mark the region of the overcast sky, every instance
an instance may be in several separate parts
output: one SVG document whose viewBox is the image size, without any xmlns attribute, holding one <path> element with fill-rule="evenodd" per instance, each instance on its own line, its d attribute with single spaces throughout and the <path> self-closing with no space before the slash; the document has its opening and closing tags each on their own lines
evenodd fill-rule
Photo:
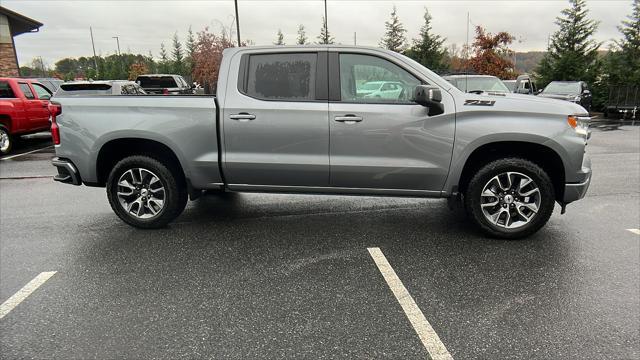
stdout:
<svg viewBox="0 0 640 360">
<path fill-rule="evenodd" d="M 234 11 L 233 0 L 165 1 L 157 0 L 135 1 L 115 1 L 13 0 L 1 0 L 3 6 L 44 23 L 39 33 L 20 34 L 15 39 L 20 65 L 28 65 L 34 57 L 41 56 L 49 66 L 64 57 L 90 56 L 92 52 L 89 25 L 93 27 L 97 54 L 107 55 L 116 52 L 116 40 L 111 36 L 119 36 L 121 51 L 146 54 L 151 51 L 156 58 L 162 41 L 169 50 L 174 32 L 183 40 L 190 25 L 196 32 L 206 27 L 217 31 L 223 23 L 227 28 L 231 25 Z M 416 37 L 423 20 L 423 9 L 427 6 L 433 17 L 432 24 L 435 32 L 447 38 L 447 44 L 464 44 L 466 37 L 466 16 L 469 11 L 472 24 L 485 26 L 489 32 L 508 31 L 517 38 L 512 47 L 515 51 L 546 50 L 547 36 L 556 30 L 555 18 L 569 3 L 563 0 L 522 1 L 518 0 L 490 1 L 470 0 L 426 1 L 398 0 L 394 1 L 372 0 L 349 1 L 345 0 L 328 0 L 328 17 L 329 29 L 338 43 L 353 44 L 355 31 L 358 45 L 376 46 L 384 32 L 384 25 L 395 3 L 400 18 L 408 31 L 408 38 Z M 257 45 L 271 44 L 275 39 L 277 30 L 281 28 L 286 43 L 294 44 L 298 24 L 303 24 L 311 41 L 316 41 L 324 9 L 322 0 L 290 0 L 286 1 L 250 0 L 239 0 L 239 8 L 242 40 L 250 40 Z M 612 40 L 621 37 L 616 27 L 631 11 L 631 0 L 589 0 L 588 5 L 592 18 L 601 22 L 596 38 L 607 46 Z"/>
</svg>

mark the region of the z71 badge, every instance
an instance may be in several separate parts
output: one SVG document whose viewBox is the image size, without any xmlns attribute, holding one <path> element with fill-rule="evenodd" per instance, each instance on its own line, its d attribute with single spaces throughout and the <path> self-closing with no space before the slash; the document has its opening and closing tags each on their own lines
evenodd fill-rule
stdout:
<svg viewBox="0 0 640 360">
<path fill-rule="evenodd" d="M 465 100 L 465 101 L 464 105 L 483 106 L 494 106 L 495 102 L 495 100 Z"/>
</svg>

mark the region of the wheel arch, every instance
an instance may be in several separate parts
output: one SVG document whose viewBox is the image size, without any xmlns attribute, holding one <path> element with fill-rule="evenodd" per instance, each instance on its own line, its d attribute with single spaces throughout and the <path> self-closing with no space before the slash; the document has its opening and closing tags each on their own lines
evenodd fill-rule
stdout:
<svg viewBox="0 0 640 360">
<path fill-rule="evenodd" d="M 555 193 L 556 200 L 561 201 L 564 195 L 565 175 L 565 166 L 559 153 L 552 148 L 541 143 L 525 141 L 497 141 L 483 144 L 475 148 L 466 158 L 463 165 L 460 169 L 458 178 L 455 182 L 455 190 L 464 194 L 473 175 L 483 166 L 492 161 L 509 157 L 516 157 L 531 161 L 542 168 L 548 174 L 552 181 Z"/>
<path fill-rule="evenodd" d="M 164 143 L 153 139 L 138 137 L 125 137 L 110 140 L 106 142 L 101 146 L 96 159 L 96 180 L 98 186 L 105 186 L 109 174 L 117 162 L 129 156 L 138 155 L 146 155 L 164 163 L 185 181 L 188 181 L 188 173 L 186 172 L 182 162 L 177 154 L 174 150 Z"/>
<path fill-rule="evenodd" d="M 2 114 L 0 116 L 0 126 L 4 126 L 11 134 L 13 131 L 12 127 L 13 123 L 12 121 L 13 121 L 10 115 Z"/>
</svg>

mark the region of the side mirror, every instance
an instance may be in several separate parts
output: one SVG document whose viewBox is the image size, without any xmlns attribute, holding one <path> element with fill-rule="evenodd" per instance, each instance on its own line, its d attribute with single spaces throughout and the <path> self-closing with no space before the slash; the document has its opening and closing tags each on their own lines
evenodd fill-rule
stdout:
<svg viewBox="0 0 640 360">
<path fill-rule="evenodd" d="M 536 95 L 538 95 L 542 93 L 543 91 L 543 89 L 540 89 L 536 91 L 535 94 Z"/>
<path fill-rule="evenodd" d="M 584 89 L 586 90 L 583 90 L 582 94 L 585 95 L 590 95 L 591 93 L 588 89 Z"/>
<path fill-rule="evenodd" d="M 429 116 L 438 115 L 444 113 L 444 107 L 442 103 L 442 95 L 441 91 L 438 87 L 426 85 L 418 85 L 414 90 L 413 102 L 429 108 Z"/>
</svg>

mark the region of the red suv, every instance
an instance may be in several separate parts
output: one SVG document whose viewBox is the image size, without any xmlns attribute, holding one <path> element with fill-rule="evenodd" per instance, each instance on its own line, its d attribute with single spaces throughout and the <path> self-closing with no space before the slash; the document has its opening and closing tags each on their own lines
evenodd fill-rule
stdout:
<svg viewBox="0 0 640 360">
<path fill-rule="evenodd" d="M 10 152 L 16 136 L 45 131 L 50 129 L 48 104 L 52 94 L 45 86 L 37 82 L 28 79 L 12 78 L 0 78 L 0 154 L 4 155 Z"/>
</svg>

